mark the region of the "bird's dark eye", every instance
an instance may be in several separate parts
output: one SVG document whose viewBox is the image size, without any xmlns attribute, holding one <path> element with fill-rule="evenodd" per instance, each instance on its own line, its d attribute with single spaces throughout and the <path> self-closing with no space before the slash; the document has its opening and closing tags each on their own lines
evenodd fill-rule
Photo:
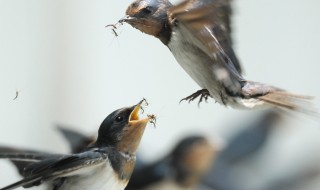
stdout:
<svg viewBox="0 0 320 190">
<path fill-rule="evenodd" d="M 148 6 L 144 8 L 141 10 L 141 13 L 146 14 L 151 14 L 153 10 L 154 9 L 150 6 Z"/>
<path fill-rule="evenodd" d="M 123 117 L 121 116 L 117 116 L 115 119 L 116 122 L 120 122 L 123 121 Z"/>
</svg>

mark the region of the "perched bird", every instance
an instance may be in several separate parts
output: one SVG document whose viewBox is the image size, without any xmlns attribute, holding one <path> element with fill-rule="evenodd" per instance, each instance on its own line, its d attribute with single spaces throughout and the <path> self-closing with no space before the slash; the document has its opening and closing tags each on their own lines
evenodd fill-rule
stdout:
<svg viewBox="0 0 320 190">
<path fill-rule="evenodd" d="M 126 190 L 144 189 L 148 190 L 167 189 L 173 190 L 186 189 L 191 189 L 195 188 L 198 184 L 201 178 L 206 172 L 210 167 L 213 162 L 215 155 L 215 148 L 204 136 L 190 136 L 180 141 L 173 150 L 173 151 L 163 158 L 155 162 L 141 167 L 140 169 L 134 170 L 132 177 L 126 188 Z"/>
<path fill-rule="evenodd" d="M 138 147 L 146 126 L 150 118 L 139 119 L 139 112 L 143 99 L 137 105 L 116 110 L 106 117 L 99 128 L 98 137 L 95 143 L 91 145 L 81 152 L 73 154 L 50 154 L 33 152 L 27 153 L 12 153 L 12 150 L 8 153 L 0 152 L 0 158 L 6 158 L 11 160 L 31 162 L 33 163 L 25 166 L 22 173 L 24 178 L 17 182 L 0 189 L 5 190 L 14 189 L 21 186 L 27 188 L 41 185 L 42 189 L 67 190 L 91 189 L 95 190 L 104 189 L 124 189 L 130 179 L 135 163 L 136 157 L 135 153 Z"/>
<path fill-rule="evenodd" d="M 230 31 L 230 0 L 185 0 L 181 3 L 177 5 L 173 5 L 167 0 L 136 0 L 127 8 L 125 17 L 118 22 L 121 23 L 127 23 L 144 33 L 151 35 L 157 38 L 168 47 L 180 65 L 202 89 L 183 99 L 191 101 L 200 96 L 200 102 L 204 99 L 211 97 L 221 104 L 235 108 L 252 108 L 270 106 L 275 106 L 292 110 L 307 111 L 305 104 L 311 97 L 294 94 L 273 86 L 257 82 L 250 81 L 243 78 L 240 65 L 231 46 Z"/>
</svg>

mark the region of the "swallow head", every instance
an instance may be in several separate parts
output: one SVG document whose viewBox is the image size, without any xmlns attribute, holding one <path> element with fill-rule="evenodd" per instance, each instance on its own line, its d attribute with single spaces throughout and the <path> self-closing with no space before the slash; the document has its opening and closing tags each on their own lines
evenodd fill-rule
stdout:
<svg viewBox="0 0 320 190">
<path fill-rule="evenodd" d="M 117 150 L 127 154 L 134 154 L 139 145 L 146 126 L 150 118 L 139 119 L 139 112 L 141 108 L 141 104 L 145 101 L 143 100 L 137 104 L 133 106 L 119 109 L 113 112 L 109 115 L 106 118 L 102 123 L 99 129 L 96 145 L 107 147 L 105 146 L 117 148 Z"/>
<path fill-rule="evenodd" d="M 142 32 L 159 38 L 159 35 L 161 35 L 161 32 L 166 24 L 168 19 L 167 14 L 168 9 L 173 5 L 168 1 L 166 0 L 137 0 L 130 4 L 126 11 L 126 16 L 122 19 L 118 21 L 121 23 L 125 22 L 129 24 L 133 27 L 141 31 Z"/>
<path fill-rule="evenodd" d="M 184 139 L 178 144 L 171 154 L 173 157 L 172 165 L 176 168 L 177 172 L 176 177 L 176 181 L 183 186 L 187 187 L 191 187 L 198 183 L 202 176 L 207 172 L 214 160 L 215 154 L 215 148 L 208 139 L 202 136 L 194 135 L 196 136 L 191 136 Z"/>
</svg>

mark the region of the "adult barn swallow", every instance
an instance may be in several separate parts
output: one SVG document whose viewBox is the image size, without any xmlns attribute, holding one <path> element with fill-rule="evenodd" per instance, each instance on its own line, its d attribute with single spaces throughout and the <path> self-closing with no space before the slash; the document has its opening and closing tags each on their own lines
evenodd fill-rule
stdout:
<svg viewBox="0 0 320 190">
<path fill-rule="evenodd" d="M 231 45 L 229 19 L 230 9 L 230 0 L 185 0 L 181 3 L 177 5 L 173 5 L 167 0 L 136 0 L 126 9 L 126 17 L 118 21 L 121 23 L 125 22 L 144 33 L 151 35 L 157 38 L 168 47 L 180 65 L 202 89 L 183 99 L 191 101 L 200 96 L 199 104 L 203 99 L 211 97 L 221 104 L 237 108 L 253 108 L 265 106 L 275 106 L 295 110 L 306 111 L 303 105 L 310 97 L 297 95 L 269 85 L 244 79 L 241 74 L 240 64 L 237 60 Z"/>
<path fill-rule="evenodd" d="M 23 160 L 35 163 L 29 165 L 24 168 L 23 173 L 24 179 L 0 189 L 5 190 L 14 189 L 21 186 L 27 188 L 41 185 L 43 189 L 66 190 L 93 189 L 91 190 L 110 189 L 121 190 L 125 188 L 131 176 L 135 163 L 136 158 L 135 153 L 138 147 L 149 118 L 139 119 L 139 112 L 142 101 L 137 104 L 137 105 L 116 110 L 106 117 L 99 128 L 97 141 L 88 147 L 83 151 L 79 153 L 62 155 L 29 153 L 22 154 L 16 153 L 1 153 L 0 158 L 7 158 L 11 160 Z"/>
<path fill-rule="evenodd" d="M 216 147 L 210 143 L 208 139 L 202 136 L 194 135 L 185 138 L 181 140 L 171 152 L 163 158 L 155 162 L 141 167 L 140 169 L 134 170 L 132 177 L 125 190 L 145 189 L 150 190 L 167 189 L 174 190 L 194 188 L 196 187 L 202 177 L 210 167 L 213 162 L 215 155 L 215 151 Z"/>
</svg>

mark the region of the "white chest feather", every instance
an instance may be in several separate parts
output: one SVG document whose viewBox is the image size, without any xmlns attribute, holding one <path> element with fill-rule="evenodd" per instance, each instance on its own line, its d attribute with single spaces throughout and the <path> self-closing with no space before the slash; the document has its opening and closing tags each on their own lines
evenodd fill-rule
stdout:
<svg viewBox="0 0 320 190">
<path fill-rule="evenodd" d="M 210 67 L 211 62 L 209 58 L 201 51 L 194 46 L 189 40 L 186 40 L 185 36 L 183 36 L 179 30 L 177 30 L 172 34 L 170 42 L 168 45 L 172 53 L 180 65 L 198 85 L 202 88 L 207 88 L 208 83 L 209 81 L 213 82 L 215 81 L 210 81 L 213 79 L 213 75 L 212 70 Z"/>
<path fill-rule="evenodd" d="M 198 48 L 192 40 L 192 37 L 184 36 L 183 32 L 179 30 L 175 29 L 171 37 L 170 43 L 168 45 L 172 53 L 175 57 L 177 61 L 180 65 L 197 84 L 203 89 L 208 89 L 212 97 L 221 103 L 220 99 L 220 95 L 219 93 L 222 85 L 218 82 L 214 73 L 214 62 L 211 58 Z"/>
<path fill-rule="evenodd" d="M 113 170 L 108 164 L 105 164 L 101 166 L 97 166 L 100 168 L 95 169 L 90 172 L 86 172 L 86 175 L 75 176 L 67 179 L 64 184 L 59 190 L 104 190 L 108 189 L 117 190 L 122 190 L 126 187 L 126 183 L 119 181 L 117 175 Z"/>
</svg>

